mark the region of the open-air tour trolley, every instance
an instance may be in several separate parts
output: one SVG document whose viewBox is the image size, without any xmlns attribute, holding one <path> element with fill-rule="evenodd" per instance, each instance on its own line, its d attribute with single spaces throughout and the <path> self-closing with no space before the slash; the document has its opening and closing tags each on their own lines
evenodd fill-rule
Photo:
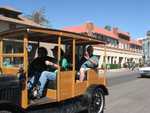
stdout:
<svg viewBox="0 0 150 113">
<path fill-rule="evenodd" d="M 104 42 L 97 40 L 91 37 L 75 33 L 59 30 L 40 28 L 28 27 L 30 28 L 21 28 L 8 31 L 0 33 L 0 113 L 19 113 L 30 112 L 39 109 L 43 109 L 46 107 L 52 109 L 52 113 L 75 113 L 85 109 L 87 109 L 89 113 L 102 113 L 104 109 L 105 101 L 105 95 L 108 95 L 108 91 L 106 87 L 107 79 L 106 81 L 105 73 L 98 73 L 98 69 L 94 70 L 92 69 L 88 70 L 86 74 L 86 78 L 83 82 L 79 82 L 77 75 L 78 71 L 77 62 L 81 57 L 83 52 L 83 47 L 89 44 L 90 45 L 101 44 L 105 46 Z M 33 61 L 36 54 L 36 49 L 41 46 L 47 47 L 49 55 L 53 56 L 49 49 L 50 47 L 54 46 L 58 46 L 58 61 L 60 60 L 61 54 L 61 48 L 66 52 L 70 51 L 71 57 L 71 63 L 69 70 L 61 70 L 61 67 L 58 68 L 57 77 L 55 81 L 48 81 L 46 88 L 45 97 L 33 100 L 29 96 L 29 92 L 27 87 L 28 77 L 29 72 L 27 71 L 31 68 L 30 64 Z M 19 69 L 22 67 L 22 70 Z"/>
</svg>

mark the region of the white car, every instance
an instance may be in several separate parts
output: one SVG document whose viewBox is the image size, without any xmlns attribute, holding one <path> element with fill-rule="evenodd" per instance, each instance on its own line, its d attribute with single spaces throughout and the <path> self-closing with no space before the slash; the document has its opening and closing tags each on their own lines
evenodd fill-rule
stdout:
<svg viewBox="0 0 150 113">
<path fill-rule="evenodd" d="M 143 77 L 150 77 L 150 65 L 149 67 L 145 67 L 139 68 L 139 72 L 142 78 Z"/>
</svg>

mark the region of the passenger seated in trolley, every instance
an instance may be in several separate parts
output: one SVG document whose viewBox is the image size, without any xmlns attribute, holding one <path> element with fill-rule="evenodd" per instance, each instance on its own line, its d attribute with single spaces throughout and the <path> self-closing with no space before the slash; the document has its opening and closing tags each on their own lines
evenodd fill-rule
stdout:
<svg viewBox="0 0 150 113">
<path fill-rule="evenodd" d="M 91 45 L 87 45 L 85 48 L 84 55 L 83 57 L 85 58 L 81 58 L 82 61 L 81 62 L 85 61 L 84 62 L 81 66 L 79 72 L 80 72 L 80 76 L 79 79 L 81 83 L 85 78 L 85 75 L 86 71 L 90 69 L 90 68 L 95 69 L 98 67 L 98 58 L 94 55 L 93 54 L 93 50 L 94 50 L 92 46 Z"/>
<path fill-rule="evenodd" d="M 37 68 L 33 71 L 36 71 L 34 72 L 34 76 L 29 80 L 29 89 L 32 89 L 34 87 L 36 88 L 32 90 L 34 91 L 30 91 L 30 93 L 33 93 L 31 98 L 39 98 L 43 96 L 43 91 L 48 80 L 56 80 L 57 70 L 59 66 L 57 62 L 58 60 L 57 61 L 58 55 L 58 47 L 56 46 L 52 49 L 51 50 L 53 54 L 54 58 L 48 57 L 47 54 L 48 53 L 46 49 L 43 47 L 42 47 L 38 48 L 38 56 L 33 62 L 30 66 L 31 68 L 35 67 L 42 67 L 42 69 L 37 69 Z M 65 56 L 65 54 L 63 50 L 61 48 L 61 58 L 59 62 L 60 66 L 61 66 L 61 70 L 67 70 L 69 66 L 69 64 Z M 32 86 L 31 85 L 31 84 L 37 84 Z M 40 54 L 44 54 L 42 56 L 42 58 Z M 36 62 L 35 64 L 35 61 L 38 61 L 38 63 Z M 43 51 L 41 51 L 41 48 L 42 48 Z M 45 51 L 44 53 L 42 52 Z M 43 60 L 40 60 L 41 59 Z"/>
<path fill-rule="evenodd" d="M 45 85 L 48 80 L 56 80 L 57 71 L 59 70 L 57 70 L 59 66 L 60 65 L 61 66 L 61 70 L 67 70 L 69 68 L 69 64 L 66 57 L 65 58 L 65 54 L 63 50 L 61 48 L 61 58 L 58 66 L 58 64 L 57 63 L 53 63 L 53 62 L 47 60 L 45 63 L 49 66 L 49 65 L 54 67 L 56 70 L 54 72 L 48 71 L 43 71 L 39 79 L 40 85 L 39 92 L 39 96 L 42 97 L 43 96 L 43 92 Z M 58 60 L 57 61 L 58 56 L 58 48 L 56 45 L 52 50 L 54 58 L 56 59 L 57 62 Z"/>
</svg>

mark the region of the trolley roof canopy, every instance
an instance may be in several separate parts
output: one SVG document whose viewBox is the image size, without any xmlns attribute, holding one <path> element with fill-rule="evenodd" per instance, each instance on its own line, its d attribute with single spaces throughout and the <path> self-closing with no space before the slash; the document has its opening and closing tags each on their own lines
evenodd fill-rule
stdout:
<svg viewBox="0 0 150 113">
<path fill-rule="evenodd" d="M 28 35 L 27 36 L 30 42 L 31 41 L 48 42 L 54 43 L 58 43 L 58 37 L 61 37 L 61 43 L 64 44 L 71 44 L 73 39 L 77 40 L 76 41 L 76 44 L 105 44 L 105 42 L 95 39 L 94 37 L 86 36 L 82 34 L 75 33 L 66 31 L 53 29 L 43 28 L 28 27 L 26 28 L 20 28 L 7 31 L 0 33 L 0 38 L 4 38 L 2 37 L 13 39 L 17 39 L 15 38 L 22 40 L 22 37 L 23 39 L 24 35 Z"/>
</svg>

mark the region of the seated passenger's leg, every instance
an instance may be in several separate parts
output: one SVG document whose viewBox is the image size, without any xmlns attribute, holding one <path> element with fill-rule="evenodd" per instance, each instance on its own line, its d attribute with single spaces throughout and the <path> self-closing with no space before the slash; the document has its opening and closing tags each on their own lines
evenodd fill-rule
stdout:
<svg viewBox="0 0 150 113">
<path fill-rule="evenodd" d="M 34 79 L 35 81 L 35 76 L 34 76 L 28 81 L 27 86 L 28 90 L 32 88 L 33 87 Z"/>
<path fill-rule="evenodd" d="M 80 68 L 80 76 L 79 80 L 82 82 L 84 79 L 85 73 L 84 68 Z"/>
<path fill-rule="evenodd" d="M 81 83 L 85 78 L 86 72 L 91 68 L 87 67 L 86 62 L 83 64 L 82 65 L 80 69 L 80 79 L 79 79 Z"/>
<path fill-rule="evenodd" d="M 85 63 L 81 65 L 80 72 L 80 79 L 79 79 L 81 83 L 84 79 L 85 75 L 85 71 L 87 67 L 86 67 Z"/>
<path fill-rule="evenodd" d="M 56 78 L 56 73 L 47 71 L 43 71 L 39 80 L 40 84 L 40 88 L 39 92 L 40 96 L 42 96 L 45 85 L 48 79 L 49 80 L 55 80 Z"/>
</svg>

